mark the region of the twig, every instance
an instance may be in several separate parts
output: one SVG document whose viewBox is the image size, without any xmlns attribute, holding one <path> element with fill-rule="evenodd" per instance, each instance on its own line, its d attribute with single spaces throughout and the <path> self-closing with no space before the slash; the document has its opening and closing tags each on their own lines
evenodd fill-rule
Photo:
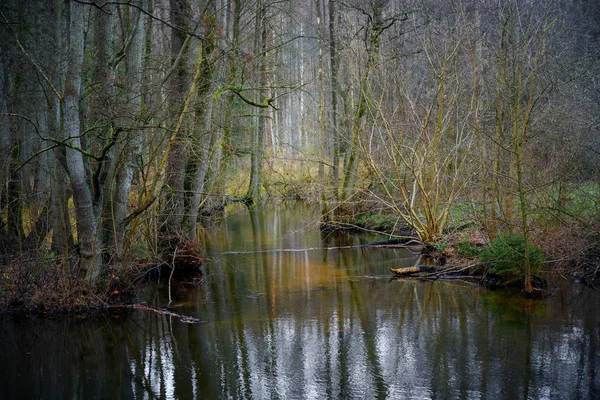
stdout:
<svg viewBox="0 0 600 400">
<path fill-rule="evenodd" d="M 105 11 L 104 8 L 110 5 L 125 6 L 129 6 L 137 9 L 141 12 L 146 15 L 153 20 L 158 21 L 164 24 L 172 29 L 182 33 L 188 35 L 192 36 L 198 39 L 205 40 L 205 37 L 196 33 L 196 32 L 187 30 L 183 27 L 175 25 L 164 19 L 160 18 L 149 11 L 138 5 L 134 3 L 130 0 L 122 1 L 106 1 L 102 3 L 96 0 L 89 1 L 77 0 L 75 2 L 85 5 L 89 5 L 95 7 L 99 9 L 106 14 L 110 14 L 110 12 Z"/>
</svg>

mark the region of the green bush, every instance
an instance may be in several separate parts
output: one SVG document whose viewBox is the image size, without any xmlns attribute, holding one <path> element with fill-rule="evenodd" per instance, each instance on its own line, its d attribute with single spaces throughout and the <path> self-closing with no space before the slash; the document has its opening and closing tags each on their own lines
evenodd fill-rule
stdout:
<svg viewBox="0 0 600 400">
<path fill-rule="evenodd" d="M 523 281 L 526 273 L 525 266 L 525 245 L 523 236 L 513 233 L 508 233 L 499 236 L 485 247 L 479 256 L 482 263 L 490 268 L 489 272 L 500 276 L 504 284 L 508 285 Z M 532 277 L 539 276 L 541 266 L 544 262 L 544 258 L 542 249 L 536 246 L 529 244 L 529 253 Z"/>
<path fill-rule="evenodd" d="M 480 254 L 480 250 L 478 246 L 474 243 L 468 240 L 464 240 L 455 244 L 454 247 L 460 256 L 469 258 L 478 256 Z"/>
<path fill-rule="evenodd" d="M 380 231 L 388 232 L 393 231 L 396 223 L 396 218 L 388 214 L 382 214 L 369 212 L 359 216 L 356 222 L 359 226 L 369 229 Z"/>
</svg>

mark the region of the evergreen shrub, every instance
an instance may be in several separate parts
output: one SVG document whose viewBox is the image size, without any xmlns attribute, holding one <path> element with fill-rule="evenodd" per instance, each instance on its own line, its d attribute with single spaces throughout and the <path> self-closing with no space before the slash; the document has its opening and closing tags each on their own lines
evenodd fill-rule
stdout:
<svg viewBox="0 0 600 400">
<path fill-rule="evenodd" d="M 488 267 L 490 273 L 498 275 L 501 279 L 503 284 L 508 285 L 520 283 L 524 280 L 526 272 L 525 263 L 525 245 L 523 236 L 512 232 L 500 235 L 486 246 L 480 254 L 480 259 L 482 263 Z M 542 249 L 531 244 L 529 246 L 529 254 L 532 278 L 539 277 L 541 266 L 544 261 L 544 257 Z"/>
</svg>

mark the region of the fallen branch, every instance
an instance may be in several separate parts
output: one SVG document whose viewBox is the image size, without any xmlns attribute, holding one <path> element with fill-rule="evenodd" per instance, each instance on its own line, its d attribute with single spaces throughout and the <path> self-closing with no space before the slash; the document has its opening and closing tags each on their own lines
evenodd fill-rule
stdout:
<svg viewBox="0 0 600 400">
<path fill-rule="evenodd" d="M 179 318 L 181 322 L 191 324 L 197 324 L 202 322 L 201 320 L 194 317 L 188 316 L 181 314 L 175 313 L 168 310 L 160 309 L 141 304 L 137 304 L 127 305 L 112 305 L 107 307 L 110 309 L 129 309 L 147 311 L 153 312 L 159 315 L 165 315 L 174 317 Z"/>
<path fill-rule="evenodd" d="M 454 273 L 458 273 L 477 266 L 481 264 L 477 263 L 474 263 L 466 266 L 460 265 L 452 266 L 439 271 L 438 271 L 426 276 L 429 277 L 433 276 L 438 277 L 443 275 L 447 275 L 450 272 Z"/>
</svg>

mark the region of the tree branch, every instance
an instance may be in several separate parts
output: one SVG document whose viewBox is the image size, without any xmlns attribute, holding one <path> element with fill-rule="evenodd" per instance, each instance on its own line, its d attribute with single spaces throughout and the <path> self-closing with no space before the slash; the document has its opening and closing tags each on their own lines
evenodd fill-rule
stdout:
<svg viewBox="0 0 600 400">
<path fill-rule="evenodd" d="M 138 216 L 145 212 L 155 201 L 157 197 L 153 196 L 140 207 L 131 213 L 131 214 L 124 218 L 122 223 L 124 228 L 125 227 Z"/>
<path fill-rule="evenodd" d="M 74 137 L 68 137 L 63 140 L 58 140 L 50 137 L 46 137 L 42 136 L 36 123 L 30 118 L 20 114 L 14 113 L 8 113 L 3 115 L 18 117 L 23 119 L 30 123 L 35 129 L 36 133 L 40 139 L 52 142 L 58 146 L 62 146 L 70 148 L 77 151 L 81 153 L 85 156 L 89 157 L 97 161 L 101 161 L 101 157 L 94 154 L 79 147 L 78 147 L 66 142 Z"/>
<path fill-rule="evenodd" d="M 109 5 L 125 6 L 129 6 L 137 9 L 141 12 L 149 17 L 153 20 L 158 21 L 177 31 L 196 38 L 202 40 L 208 39 L 203 36 L 198 34 L 194 31 L 190 31 L 178 26 L 171 24 L 170 22 L 156 16 L 152 13 L 140 6 L 134 3 L 130 0 L 121 2 L 117 1 L 108 1 L 101 3 L 95 0 L 90 1 L 76 0 L 72 0 L 78 3 L 85 5 L 89 5 L 95 7 L 108 14 L 111 14 L 103 9 Z"/>
<path fill-rule="evenodd" d="M 263 108 L 267 108 L 271 107 L 278 111 L 279 107 L 276 106 L 272 103 L 276 100 L 273 98 L 267 97 L 260 103 L 251 99 L 247 97 L 242 94 L 243 91 L 254 90 L 241 87 L 237 87 L 230 85 L 226 85 L 220 89 L 214 94 L 214 99 L 217 99 L 222 93 L 224 91 L 228 90 L 234 93 L 244 102 L 249 105 L 256 107 Z"/>
<path fill-rule="evenodd" d="M 60 145 L 55 143 L 51 146 L 40 150 L 31 155 L 30 157 L 15 168 L 14 173 L 16 173 L 19 171 L 36 157 L 44 153 L 45 152 L 53 149 L 60 146 Z"/>
</svg>

